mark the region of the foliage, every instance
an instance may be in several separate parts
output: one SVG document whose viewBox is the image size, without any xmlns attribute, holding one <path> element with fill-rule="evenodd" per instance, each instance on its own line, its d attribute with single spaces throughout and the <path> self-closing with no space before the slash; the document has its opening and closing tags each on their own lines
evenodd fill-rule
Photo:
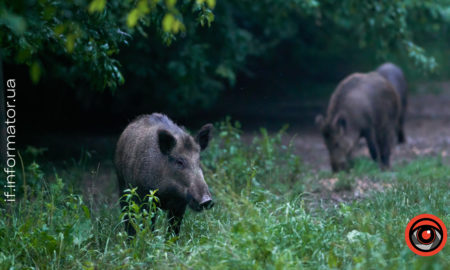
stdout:
<svg viewBox="0 0 450 270">
<path fill-rule="evenodd" d="M 271 90 L 285 88 L 285 81 L 289 80 L 295 85 L 305 81 L 329 81 L 335 83 L 350 72 L 371 70 L 385 60 L 397 62 L 413 77 L 437 70 L 437 61 L 421 47 L 421 43 L 428 46 L 448 35 L 448 15 L 445 7 L 446 1 L 388 1 L 364 2 L 351 0 L 341 1 L 300 1 L 296 0 L 233 1 L 218 1 L 214 11 L 214 21 L 210 28 L 199 27 L 197 18 L 185 15 L 186 32 L 168 47 L 160 45 L 152 27 L 147 28 L 148 38 L 137 37 L 121 57 L 128 83 L 126 84 L 127 92 L 121 93 L 120 100 L 126 99 L 128 95 L 144 112 L 148 107 L 181 115 L 211 107 L 226 89 L 236 88 L 236 82 L 242 81 L 238 89 L 258 93 L 267 88 Z M 254 81 L 246 89 L 245 81 Z M 140 103 L 135 96 L 143 97 Z"/>
<path fill-rule="evenodd" d="M 1 207 L 0 234 L 0 268 L 43 268 L 62 269 L 75 268 L 92 269 L 193 268 L 197 269 L 224 268 L 242 269 L 269 268 L 281 269 L 290 268 L 324 269 L 333 268 L 364 269 L 384 268 L 445 269 L 449 267 L 450 249 L 446 248 L 433 257 L 420 257 L 410 251 L 404 241 L 404 229 L 409 220 L 417 214 L 431 213 L 440 217 L 446 225 L 450 223 L 449 200 L 449 167 L 439 158 L 422 158 L 405 165 L 397 166 L 390 171 L 380 171 L 368 161 L 358 161 L 351 172 L 336 175 L 346 181 L 354 180 L 364 175 L 372 182 L 384 183 L 392 187 L 382 192 L 372 192 L 366 199 L 333 205 L 323 208 L 314 206 L 317 200 L 327 200 L 314 197 L 306 188 L 324 177 L 330 177 L 330 172 L 314 173 L 289 153 L 289 146 L 282 147 L 282 133 L 272 136 L 262 130 L 260 136 L 249 145 L 245 143 L 239 125 L 226 121 L 218 125 L 219 139 L 213 141 L 203 158 L 205 177 L 217 202 L 211 210 L 196 214 L 188 209 L 178 241 L 166 236 L 167 225 L 164 216 L 159 215 L 155 231 L 141 230 L 136 238 L 130 241 L 124 231 L 118 203 L 101 203 L 95 207 L 80 194 L 80 173 L 89 169 L 77 164 L 63 179 L 43 172 L 36 166 L 27 166 L 27 182 L 30 186 L 30 193 L 15 204 Z M 135 223 L 141 228 L 150 221 L 138 215 Z M 128 198 L 134 193 L 131 189 Z"/>
<path fill-rule="evenodd" d="M 136 238 L 140 238 L 142 234 L 148 233 L 148 231 L 151 227 L 151 218 L 156 214 L 157 210 L 157 206 L 159 202 L 159 198 L 155 195 L 158 190 L 151 191 L 147 194 L 146 194 L 144 198 L 140 198 L 137 192 L 137 188 L 133 188 L 124 190 L 125 194 L 119 199 L 127 203 L 122 210 L 121 220 L 128 219 L 130 224 L 134 229 L 136 233 Z"/>
<path fill-rule="evenodd" d="M 220 142 L 211 145 L 204 158 L 205 170 L 214 174 L 216 179 L 230 179 L 225 183 L 219 183 L 221 192 L 232 193 L 243 193 L 249 195 L 254 195 L 257 200 L 264 200 L 265 195 L 252 193 L 254 186 L 260 189 L 277 190 L 278 195 L 284 193 L 287 187 L 293 188 L 294 185 L 297 191 L 301 192 L 303 187 L 300 179 L 303 166 L 299 157 L 293 154 L 291 145 L 282 145 L 282 137 L 287 127 L 287 125 L 273 137 L 269 136 L 265 129 L 261 129 L 261 136 L 254 138 L 250 145 L 248 145 L 242 141 L 239 121 L 233 124 L 228 117 L 227 120 L 219 124 L 217 128 Z"/>
<path fill-rule="evenodd" d="M 0 1 L 0 35 L 1 57 L 12 63 L 27 64 L 30 68 L 30 77 L 35 84 L 39 81 L 45 66 L 48 73 L 59 79 L 67 79 L 72 82 L 82 79 L 90 81 L 91 89 L 102 90 L 106 88 L 114 89 L 125 81 L 120 70 L 120 64 L 114 57 L 118 53 L 120 48 L 129 42 L 134 29 L 141 31 L 142 25 L 147 25 L 151 23 L 159 29 L 159 33 L 168 44 L 184 26 L 182 22 L 182 15 L 175 5 L 177 1 L 146 0 L 134 1 L 130 0 L 124 1 L 89 0 L 71 1 L 49 0 L 21 0 L 17 1 Z M 200 10 L 200 16 L 215 4 L 214 0 L 195 2 L 195 7 Z"/>
<path fill-rule="evenodd" d="M 384 60 L 400 62 L 407 72 L 416 77 L 419 71 L 432 71 L 439 67 L 431 52 L 439 58 L 446 58 L 444 39 L 448 34 L 449 13 L 446 0 L 434 1 L 414 1 L 410 0 L 365 2 L 357 1 L 306 0 L 222 1 L 208 0 L 129 0 L 125 1 L 85 0 L 74 1 L 44 0 L 21 0 L 12 2 L 0 1 L 0 40 L 2 58 L 9 63 L 29 65 L 31 79 L 36 83 L 44 75 L 51 82 L 64 81 L 77 91 L 80 100 L 89 104 L 92 89 L 115 89 L 127 79 L 127 84 L 119 91 L 117 108 L 127 102 L 133 102 L 137 111 L 163 110 L 184 115 L 211 107 L 224 90 L 235 87 L 237 82 L 249 80 L 262 81 L 261 86 L 256 83 L 249 86 L 253 92 L 271 82 L 269 87 L 280 89 L 288 78 L 297 84 L 301 81 L 329 81 L 334 83 L 346 75 L 340 73 L 373 68 Z M 447 63 L 438 63 L 443 65 L 440 71 L 445 72 Z"/>
</svg>

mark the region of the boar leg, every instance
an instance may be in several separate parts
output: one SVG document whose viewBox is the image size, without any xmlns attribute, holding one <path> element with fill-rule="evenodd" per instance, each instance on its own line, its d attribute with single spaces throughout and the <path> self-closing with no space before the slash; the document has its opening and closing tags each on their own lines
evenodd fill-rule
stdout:
<svg viewBox="0 0 450 270">
<path fill-rule="evenodd" d="M 391 140 L 391 132 L 387 130 L 383 131 L 378 134 L 378 145 L 380 152 L 380 158 L 381 164 L 380 164 L 382 169 L 388 168 L 390 167 L 390 163 L 391 145 L 392 145 Z"/>
<path fill-rule="evenodd" d="M 184 214 L 186 208 L 184 207 L 183 209 L 171 210 L 169 210 L 168 217 L 169 224 L 169 228 L 170 232 L 174 233 L 175 235 L 179 235 L 181 225 Z"/>
<path fill-rule="evenodd" d="M 401 145 L 401 143 L 405 143 L 406 141 L 406 139 L 403 128 L 401 128 L 398 132 L 398 141 Z"/>
<path fill-rule="evenodd" d="M 364 135 L 365 138 L 368 146 L 371 157 L 374 161 L 378 162 L 379 156 L 379 149 L 376 142 L 376 138 L 375 133 L 373 130 L 368 130 Z"/>
<path fill-rule="evenodd" d="M 405 143 L 406 141 L 406 139 L 404 131 L 404 116 L 401 116 L 399 121 L 399 125 L 397 133 L 398 139 L 398 143 Z"/>
</svg>

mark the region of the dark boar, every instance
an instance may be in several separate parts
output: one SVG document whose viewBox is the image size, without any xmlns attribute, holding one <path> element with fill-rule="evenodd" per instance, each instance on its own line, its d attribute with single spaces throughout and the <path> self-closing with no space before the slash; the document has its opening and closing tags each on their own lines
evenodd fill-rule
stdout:
<svg viewBox="0 0 450 270">
<path fill-rule="evenodd" d="M 212 207 L 213 203 L 208 186 L 205 181 L 200 164 L 200 152 L 206 148 L 211 137 L 212 125 L 208 124 L 204 125 L 193 139 L 185 130 L 174 123 L 167 116 L 157 113 L 150 115 L 142 115 L 128 125 L 121 135 L 117 144 L 115 156 L 115 163 L 121 195 L 125 189 L 131 187 L 137 187 L 138 194 L 142 198 L 151 190 L 158 190 L 156 195 L 160 200 L 160 208 L 168 211 L 168 216 L 170 228 L 175 234 L 179 233 L 182 219 L 187 205 L 195 211 L 199 211 Z M 129 234 L 133 235 L 135 232 L 131 225 L 126 222 L 126 226 Z M 123 201 L 121 205 L 123 209 L 125 203 Z"/>
<path fill-rule="evenodd" d="M 361 137 L 365 138 L 372 158 L 379 163 L 381 167 L 389 167 L 389 160 L 392 147 L 395 141 L 395 133 L 397 129 L 399 115 L 401 107 L 399 97 L 397 93 L 384 77 L 375 72 L 365 74 L 359 73 L 354 73 L 343 80 L 337 87 L 330 99 L 326 117 L 319 115 L 316 118 L 316 122 L 319 126 L 329 153 L 332 170 L 336 171 L 348 168 L 352 156 L 352 152 Z"/>
<path fill-rule="evenodd" d="M 401 69 L 397 66 L 391 63 L 383 63 L 376 71 L 392 84 L 400 97 L 402 107 L 400 113 L 399 120 L 399 124 L 397 134 L 399 143 L 404 143 L 406 140 L 404 129 L 404 123 L 407 106 L 407 84 L 403 73 Z"/>
</svg>

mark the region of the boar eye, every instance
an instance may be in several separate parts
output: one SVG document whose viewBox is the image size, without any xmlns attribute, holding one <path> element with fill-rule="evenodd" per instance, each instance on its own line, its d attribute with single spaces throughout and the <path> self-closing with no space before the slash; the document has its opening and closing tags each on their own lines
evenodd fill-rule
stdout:
<svg viewBox="0 0 450 270">
<path fill-rule="evenodd" d="M 185 164 L 186 164 L 184 160 L 180 158 L 175 158 L 174 157 L 173 162 L 179 169 L 181 169 L 185 168 Z"/>
</svg>

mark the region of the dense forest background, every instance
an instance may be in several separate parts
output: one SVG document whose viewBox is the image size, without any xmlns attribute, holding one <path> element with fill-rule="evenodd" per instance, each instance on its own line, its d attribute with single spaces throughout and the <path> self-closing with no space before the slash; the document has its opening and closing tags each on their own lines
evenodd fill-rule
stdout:
<svg viewBox="0 0 450 270">
<path fill-rule="evenodd" d="M 399 64 L 405 71 L 413 90 L 415 82 L 430 78 L 439 79 L 449 75 L 448 47 L 450 12 L 447 1 L 376 1 L 362 2 L 353 0 L 337 1 L 294 0 L 284 1 L 269 0 L 259 1 L 178 1 L 174 0 L 160 1 L 107 1 L 103 0 L 51 1 L 1 1 L 0 28 L 1 54 L 5 78 L 16 78 L 18 86 L 19 127 L 24 131 L 42 132 L 67 130 L 100 131 L 118 131 L 137 114 L 161 111 L 187 124 L 219 119 L 234 113 L 233 107 L 285 97 L 307 101 L 315 97 L 328 95 L 339 81 L 351 72 L 371 70 L 384 61 L 388 60 Z"/>
</svg>

